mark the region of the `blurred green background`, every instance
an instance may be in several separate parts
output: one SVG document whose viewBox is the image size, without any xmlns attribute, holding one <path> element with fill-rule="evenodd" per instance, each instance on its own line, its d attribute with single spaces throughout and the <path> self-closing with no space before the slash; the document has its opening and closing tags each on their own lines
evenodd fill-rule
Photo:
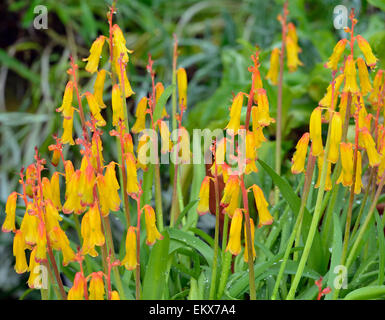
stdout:
<svg viewBox="0 0 385 320">
<path fill-rule="evenodd" d="M 179 38 L 179 55 L 178 66 L 186 68 L 189 80 L 188 95 L 188 112 L 184 122 L 188 129 L 224 127 L 228 119 L 228 110 L 233 92 L 249 90 L 250 74 L 247 69 L 251 64 L 250 55 L 254 53 L 257 45 L 260 49 L 261 75 L 266 75 L 269 62 L 269 55 L 272 48 L 280 45 L 280 25 L 276 18 L 282 10 L 283 1 L 251 0 L 118 0 L 115 19 L 125 34 L 128 48 L 134 50 L 128 68 L 129 78 L 136 95 L 129 99 L 128 107 L 132 116 L 137 101 L 149 91 L 150 79 L 146 71 L 148 53 L 153 57 L 157 78 L 167 86 L 171 81 L 173 33 Z M 54 111 L 61 103 L 64 88 L 68 78 L 66 73 L 70 53 L 78 61 L 80 68 L 85 67 L 81 59 L 88 56 L 89 47 L 99 34 L 108 35 L 107 13 L 111 0 L 14 0 L 5 0 L 0 3 L 2 18 L 0 22 L 0 223 L 3 223 L 5 202 L 9 193 L 17 188 L 19 169 L 31 163 L 36 145 L 43 157 L 50 158 L 46 147 L 53 142 L 52 134 L 61 132 L 61 116 Z M 344 5 L 349 9 L 354 6 L 359 22 L 356 30 L 370 42 L 376 55 L 385 62 L 385 0 L 362 1 L 358 0 L 322 0 L 315 1 L 289 0 L 289 20 L 296 25 L 302 52 L 299 57 L 304 64 L 296 73 L 285 72 L 283 109 L 284 141 L 283 147 L 287 153 L 283 175 L 287 170 L 292 149 L 300 135 L 306 130 L 311 110 L 316 106 L 330 80 L 330 71 L 323 68 L 336 43 L 346 33 L 333 27 L 333 10 L 336 5 Z M 18 297 L 25 289 L 27 275 L 19 276 L 13 270 L 12 235 L 0 233 L 0 298 Z M 44 5 L 48 10 L 48 29 L 37 30 L 33 27 L 34 7 Z M 272 116 L 275 117 L 276 99 L 276 88 L 271 86 L 264 79 L 264 85 L 268 92 Z M 106 143 L 108 136 L 104 135 L 105 159 L 116 159 L 114 143 Z M 81 70 L 80 74 L 82 91 L 91 89 L 94 79 Z M 274 141 L 274 125 L 264 133 Z M 107 87 L 104 100 L 109 101 L 111 91 Z M 266 144 L 265 156 L 274 152 L 267 152 L 272 145 Z M 80 133 L 80 124 L 75 122 L 75 130 Z M 264 183 L 271 183 L 267 178 Z"/>
</svg>

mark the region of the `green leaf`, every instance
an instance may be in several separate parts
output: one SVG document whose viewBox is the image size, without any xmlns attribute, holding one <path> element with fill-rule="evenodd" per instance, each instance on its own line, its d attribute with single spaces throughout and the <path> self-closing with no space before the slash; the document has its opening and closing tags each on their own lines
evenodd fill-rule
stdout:
<svg viewBox="0 0 385 320">
<path fill-rule="evenodd" d="M 369 3 L 374 6 L 379 8 L 383 11 L 385 12 L 385 2 L 382 0 L 368 0 Z"/>
<path fill-rule="evenodd" d="M 203 241 L 197 237 L 185 231 L 180 230 L 178 229 L 172 228 L 168 230 L 171 240 L 179 242 L 184 244 L 200 252 L 207 262 L 210 267 L 211 267 L 213 260 L 213 251 L 211 247 Z"/>
<path fill-rule="evenodd" d="M 170 237 L 166 229 L 162 234 L 165 237 L 161 240 L 156 242 L 151 251 L 144 278 L 143 283 L 143 291 L 142 298 L 145 300 L 159 300 L 162 298 L 162 294 L 165 287 L 166 279 L 165 274 L 169 257 L 168 253 L 170 241 Z"/>
<path fill-rule="evenodd" d="M 183 210 L 179 215 L 177 220 L 175 224 L 175 226 L 177 226 L 181 223 L 182 219 L 187 213 L 198 201 L 199 200 L 194 200 L 190 202 Z"/>
<path fill-rule="evenodd" d="M 270 175 L 274 183 L 280 190 L 283 197 L 287 202 L 291 208 L 295 215 L 298 215 L 300 209 L 301 201 L 299 197 L 294 193 L 293 188 L 289 184 L 286 179 L 279 176 L 275 173 L 273 169 L 264 162 L 258 158 L 258 161 L 266 172 Z M 321 245 L 321 241 L 319 233 L 317 232 L 314 237 L 311 251 L 308 259 L 309 267 L 315 270 L 321 274 L 324 274 L 326 270 L 328 262 L 324 260 L 324 256 L 323 249 Z M 303 238 L 306 239 L 310 228 L 312 217 L 306 207 L 304 211 L 302 230 L 303 234 Z"/>
<path fill-rule="evenodd" d="M 380 285 L 382 286 L 369 286 L 362 288 L 360 288 L 351 292 L 345 296 L 344 300 L 365 300 L 383 298 L 385 297 L 385 285 Z"/>
<path fill-rule="evenodd" d="M 175 85 L 169 85 L 164 91 L 156 104 L 153 117 L 154 123 L 161 118 L 161 115 L 163 110 L 165 106 L 167 101 L 171 95 Z"/>
<path fill-rule="evenodd" d="M 0 49 L 0 64 L 6 66 L 10 69 L 14 71 L 19 75 L 35 84 L 39 84 L 40 82 L 40 75 L 32 71 L 26 66 L 18 60 L 15 58 L 8 55 L 7 52 L 2 49 Z"/>
<path fill-rule="evenodd" d="M 384 227 L 380 217 L 377 211 L 375 213 L 376 222 L 377 226 L 377 230 L 379 247 L 379 266 L 378 285 L 382 285 L 384 281 L 385 263 L 385 244 Z"/>
</svg>

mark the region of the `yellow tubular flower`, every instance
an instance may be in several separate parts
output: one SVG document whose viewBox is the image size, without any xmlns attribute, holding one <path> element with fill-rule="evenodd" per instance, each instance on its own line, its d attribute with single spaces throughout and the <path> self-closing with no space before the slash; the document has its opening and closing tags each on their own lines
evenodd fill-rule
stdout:
<svg viewBox="0 0 385 320">
<path fill-rule="evenodd" d="M 163 237 L 159 232 L 156 226 L 156 219 L 154 209 L 149 205 L 144 205 L 143 209 L 145 213 L 145 220 L 147 236 L 146 243 L 148 245 L 153 245 L 156 241 L 157 240 L 161 240 L 164 238 Z"/>
<path fill-rule="evenodd" d="M 165 154 L 166 153 L 170 152 L 172 148 L 172 143 L 170 137 L 170 132 L 168 127 L 165 121 L 161 120 L 159 123 L 159 129 L 161 140 L 161 153 Z"/>
<path fill-rule="evenodd" d="M 298 142 L 296 146 L 296 150 L 293 156 L 292 161 L 291 172 L 294 174 L 298 174 L 304 171 L 304 169 L 306 157 L 309 141 L 309 133 L 304 133 L 300 140 Z"/>
<path fill-rule="evenodd" d="M 157 84 L 155 86 L 155 99 L 157 104 L 159 100 L 164 91 L 164 87 L 162 83 L 161 82 L 157 82 Z M 162 113 L 161 118 L 168 117 L 168 115 L 165 107 L 164 106 Z"/>
<path fill-rule="evenodd" d="M 109 186 L 107 179 L 103 175 L 99 175 L 97 178 L 97 187 L 99 196 L 100 204 L 100 209 L 103 217 L 109 216 L 108 215 L 110 210 L 115 211 L 119 210 L 120 204 L 120 198 L 117 189 L 113 188 L 110 184 Z"/>
<path fill-rule="evenodd" d="M 263 85 L 259 69 L 256 69 L 252 72 L 254 73 L 252 78 L 254 86 L 255 91 L 257 89 L 263 88 Z"/>
<path fill-rule="evenodd" d="M 140 137 L 137 148 L 137 153 L 138 159 L 136 163 L 136 168 L 138 169 L 142 169 L 143 171 L 147 171 L 148 158 L 149 148 L 148 148 L 150 141 L 150 136 L 144 134 Z"/>
<path fill-rule="evenodd" d="M 67 236 L 63 230 L 59 227 L 55 227 L 53 231 L 55 234 L 58 246 L 62 252 L 63 256 L 63 266 L 67 266 L 69 262 L 71 262 L 75 260 L 75 254 L 71 247 Z"/>
<path fill-rule="evenodd" d="M 88 212 L 89 213 L 90 231 L 90 235 L 91 243 L 95 245 L 100 246 L 104 245 L 105 241 L 105 239 L 104 235 L 102 231 L 102 226 L 100 214 L 98 206 L 99 205 L 95 202 L 90 208 Z"/>
<path fill-rule="evenodd" d="M 73 173 L 67 185 L 66 194 L 67 198 L 65 203 L 64 204 L 62 209 L 64 213 L 68 214 L 74 212 L 78 214 L 82 213 L 84 210 L 84 206 L 82 206 L 81 201 L 81 197 L 80 197 L 78 192 L 79 190 L 82 173 L 79 169 L 77 171 Z"/>
<path fill-rule="evenodd" d="M 79 183 L 79 189 L 77 190 L 79 195 L 81 195 L 81 204 L 84 206 L 90 205 L 94 203 L 94 199 L 93 188 L 95 184 L 96 178 L 94 169 L 90 163 L 88 163 L 88 160 L 84 157 L 82 162 L 87 163 L 84 169 L 83 168 L 79 169 L 81 170 L 81 175 Z"/>
<path fill-rule="evenodd" d="M 356 173 L 355 186 L 354 193 L 356 194 L 360 194 L 363 186 L 362 181 L 362 157 L 360 151 L 357 151 L 357 162 Z"/>
<path fill-rule="evenodd" d="M 97 171 L 98 171 L 98 166 L 103 167 L 104 160 L 102 150 L 103 152 L 103 147 L 101 137 L 98 135 L 93 135 L 92 139 L 91 152 L 92 150 L 91 164 L 93 168 Z"/>
<path fill-rule="evenodd" d="M 237 134 L 239 129 L 240 125 L 241 110 L 243 105 L 243 95 L 242 93 L 238 93 L 233 100 L 232 105 L 230 111 L 230 120 L 226 127 L 227 130 L 232 130 L 232 132 L 235 136 Z"/>
<path fill-rule="evenodd" d="M 210 178 L 211 177 L 207 176 L 203 179 L 200 189 L 199 194 L 199 202 L 197 207 L 197 211 L 199 215 L 203 215 L 209 212 L 209 196 L 210 182 Z"/>
<path fill-rule="evenodd" d="M 136 134 L 140 132 L 145 129 L 146 113 L 147 107 L 147 103 L 148 101 L 147 97 L 143 97 L 139 102 L 137 106 L 136 113 L 136 121 L 133 127 L 132 127 L 131 131 Z"/>
<path fill-rule="evenodd" d="M 255 260 L 256 256 L 255 248 L 254 246 L 255 230 L 255 226 L 252 218 L 250 218 L 250 226 L 251 236 L 251 240 L 253 255 L 253 260 Z M 246 226 L 246 222 L 245 221 L 244 228 L 245 245 L 244 254 L 244 261 L 247 262 L 248 262 L 248 250 Z"/>
<path fill-rule="evenodd" d="M 59 179 L 60 175 L 59 172 L 54 172 L 53 174 L 50 182 L 52 194 L 52 198 L 51 200 L 58 210 L 62 210 L 62 207 L 60 197 L 60 188 Z"/>
<path fill-rule="evenodd" d="M 59 151 L 56 149 L 54 149 L 53 152 L 51 160 L 51 164 L 56 167 L 57 167 L 58 163 L 59 165 L 61 155 Z"/>
<path fill-rule="evenodd" d="M 133 270 L 135 269 L 137 265 L 136 252 L 136 228 L 132 226 L 131 225 L 128 229 L 126 239 L 126 254 L 124 258 L 121 263 L 128 270 Z"/>
<path fill-rule="evenodd" d="M 90 238 L 91 232 L 90 220 L 89 217 L 90 217 L 89 212 L 86 212 L 83 216 L 81 223 L 81 236 L 83 240 L 82 248 L 81 250 L 83 255 L 89 254 L 90 256 L 94 257 L 98 256 L 98 254 L 93 243 L 91 243 L 91 236 Z"/>
<path fill-rule="evenodd" d="M 128 153 L 126 159 L 127 182 L 126 188 L 126 192 L 131 196 L 137 194 L 139 190 L 137 178 L 137 172 L 134 155 L 130 153 Z"/>
<path fill-rule="evenodd" d="M 326 107 L 330 107 L 334 110 L 338 99 L 338 92 L 341 85 L 344 79 L 344 74 L 340 74 L 335 80 L 334 88 L 334 92 L 332 84 L 328 85 L 327 91 L 323 98 L 319 101 L 319 105 Z M 332 102 L 332 93 L 333 95 L 333 105 Z"/>
<path fill-rule="evenodd" d="M 2 226 L 2 231 L 5 232 L 9 232 L 13 231 L 14 232 L 16 228 L 15 225 L 15 216 L 17 200 L 17 194 L 16 192 L 12 192 L 9 196 L 6 203 L 6 210 L 5 208 L 6 217 L 4 222 Z"/>
<path fill-rule="evenodd" d="M 74 111 L 72 107 L 71 106 L 70 116 L 66 117 L 63 118 L 63 133 L 61 138 L 61 142 L 64 144 L 68 144 L 73 145 L 75 144 L 72 136 L 73 124 L 73 113 Z"/>
<path fill-rule="evenodd" d="M 123 106 L 122 101 L 122 97 L 120 88 L 118 84 L 113 85 L 112 94 L 112 99 L 113 119 L 113 125 L 116 126 L 119 124 L 119 120 L 125 121 Z"/>
<path fill-rule="evenodd" d="M 40 264 L 35 260 L 36 250 L 36 246 L 31 252 L 28 270 L 30 274 L 27 283 L 30 289 L 40 289 L 41 287 L 41 283 L 39 283 L 41 280 L 39 276 L 40 274 Z"/>
<path fill-rule="evenodd" d="M 357 35 L 356 38 L 358 45 L 364 56 L 366 61 L 366 64 L 371 67 L 373 67 L 375 66 L 378 59 L 374 56 L 371 48 L 369 44 L 361 35 Z"/>
<path fill-rule="evenodd" d="M 103 274 L 100 270 L 99 272 L 94 272 L 91 274 L 91 278 L 89 288 L 89 299 L 92 300 L 104 300 L 105 291 L 103 278 Z"/>
<path fill-rule="evenodd" d="M 231 222 L 229 237 L 228 243 L 226 249 L 226 251 L 230 251 L 232 255 L 237 255 L 240 253 L 241 249 L 241 233 L 243 214 L 241 209 L 237 208 L 235 211 L 233 216 Z"/>
<path fill-rule="evenodd" d="M 268 203 L 265 198 L 263 192 L 261 188 L 254 184 L 252 187 L 253 192 L 257 209 L 258 210 L 259 222 L 258 227 L 260 227 L 263 225 L 269 225 L 273 223 L 273 218 L 267 208 L 268 207 Z"/>
<path fill-rule="evenodd" d="M 87 291 L 87 282 L 85 278 L 81 272 L 76 272 L 74 280 L 73 285 L 69 291 L 68 292 L 67 300 L 83 300 L 84 298 L 84 293 L 86 289 Z"/>
<path fill-rule="evenodd" d="M 340 176 L 337 181 L 336 183 L 342 183 L 344 187 L 351 186 L 353 182 L 353 153 L 352 144 L 350 143 L 343 143 L 343 141 L 340 145 L 341 149 L 341 158 L 342 170 Z"/>
<path fill-rule="evenodd" d="M 362 141 L 363 145 L 366 150 L 368 157 L 369 161 L 369 165 L 372 167 L 378 166 L 380 163 L 380 157 L 376 149 L 375 143 L 370 133 L 367 128 L 363 128 L 361 138 L 362 136 Z"/>
<path fill-rule="evenodd" d="M 370 103 L 376 107 L 379 101 L 378 102 L 379 97 L 379 93 L 381 92 L 384 82 L 383 84 L 384 78 L 383 79 L 384 72 L 385 71 L 380 69 L 376 74 L 374 79 L 373 82 L 373 89 L 369 97 L 369 101 L 372 102 Z"/>
<path fill-rule="evenodd" d="M 296 28 L 294 24 L 290 22 L 289 24 L 288 22 L 288 29 L 287 36 L 292 39 L 298 50 L 298 52 L 299 52 L 303 51 L 298 47 L 298 37 L 296 32 Z"/>
<path fill-rule="evenodd" d="M 293 72 L 297 70 L 298 66 L 302 66 L 304 64 L 298 59 L 299 48 L 291 37 L 287 37 L 286 40 L 287 61 L 287 65 L 290 72 Z"/>
<path fill-rule="evenodd" d="M 344 71 L 345 79 L 345 85 L 343 91 L 344 92 L 358 93 L 359 89 L 356 80 L 356 71 L 355 62 L 352 55 L 349 55 L 345 63 Z"/>
<path fill-rule="evenodd" d="M 356 62 L 357 62 L 358 72 L 361 90 L 362 95 L 365 96 L 373 90 L 372 85 L 371 85 L 368 72 L 367 67 L 364 60 L 362 58 L 358 58 Z"/>
<path fill-rule="evenodd" d="M 267 140 L 264 135 L 263 132 L 263 127 L 259 124 L 258 119 L 258 108 L 255 106 L 253 106 L 251 110 L 252 124 L 252 129 L 254 136 L 254 140 L 255 146 L 257 149 L 260 148 L 261 144 Z"/>
<path fill-rule="evenodd" d="M 90 50 L 90 54 L 88 58 L 83 59 L 83 61 L 87 61 L 87 63 L 85 69 L 88 72 L 93 73 L 97 71 L 103 47 L 106 37 L 102 35 L 95 40 L 91 46 Z"/>
<path fill-rule="evenodd" d="M 134 148 L 133 144 L 132 137 L 129 133 L 125 133 L 123 137 L 123 143 L 124 153 L 132 153 L 134 152 Z"/>
<path fill-rule="evenodd" d="M 337 111 L 332 117 L 331 123 L 330 142 L 330 146 L 328 156 L 327 155 L 327 160 L 332 163 L 336 163 L 338 161 L 339 155 L 339 146 L 341 141 L 342 135 L 342 120 L 340 115 Z"/>
<path fill-rule="evenodd" d="M 324 191 L 328 191 L 332 189 L 331 172 L 331 162 L 328 161 L 327 164 L 326 174 L 325 187 Z M 320 184 L 321 177 L 323 165 L 323 155 L 319 155 L 317 159 L 318 173 L 318 178 L 316 183 L 315 188 L 319 188 Z"/>
<path fill-rule="evenodd" d="M 312 153 L 314 156 L 318 156 L 323 153 L 322 134 L 322 113 L 321 108 L 317 107 L 313 111 L 310 118 L 309 131 L 309 135 L 312 142 Z"/>
<path fill-rule="evenodd" d="M 230 175 L 228 179 L 224 188 L 223 195 L 220 203 L 223 205 L 229 204 L 232 196 L 235 191 L 239 186 L 239 179 L 237 175 Z"/>
<path fill-rule="evenodd" d="M 94 91 L 94 95 L 96 100 L 99 107 L 104 109 L 106 106 L 103 101 L 103 97 L 104 85 L 106 74 L 107 73 L 105 69 L 103 69 L 97 72 L 97 76 L 93 87 Z"/>
<path fill-rule="evenodd" d="M 333 52 L 328 61 L 326 64 L 326 67 L 334 71 L 336 71 L 338 67 L 338 63 L 345 49 L 347 43 L 347 39 L 343 39 L 339 40 L 333 50 Z"/>
<path fill-rule="evenodd" d="M 57 109 L 58 112 L 62 112 L 63 117 L 72 117 L 72 110 L 73 90 L 73 83 L 72 81 L 68 81 L 64 93 L 61 107 Z"/>
<path fill-rule="evenodd" d="M 187 106 L 187 76 L 186 72 L 184 68 L 179 68 L 177 71 L 177 83 L 178 89 L 179 105 L 184 107 L 185 109 Z"/>
<path fill-rule="evenodd" d="M 256 147 L 254 139 L 254 135 L 252 131 L 248 131 L 246 135 L 246 162 L 245 174 L 247 175 L 251 173 L 252 172 L 258 172 L 255 162 L 257 158 L 257 154 Z"/>
<path fill-rule="evenodd" d="M 27 208 L 20 226 L 20 229 L 24 237 L 24 239 L 27 245 L 32 245 L 36 244 L 37 240 L 38 220 L 37 216 L 29 213 L 29 210 L 33 207 L 33 203 L 28 203 Z"/>
<path fill-rule="evenodd" d="M 46 233 L 46 229 L 44 224 L 43 221 L 39 221 L 37 233 L 37 244 L 36 249 L 37 247 L 35 258 L 37 262 L 43 262 L 47 261 L 46 254 L 46 250 L 47 250 L 46 246 L 47 242 Z"/>
<path fill-rule="evenodd" d="M 101 108 L 98 103 L 95 97 L 92 93 L 87 91 L 85 94 L 92 116 L 97 120 L 96 126 L 104 126 L 107 124 L 106 123 L 102 116 L 100 112 Z"/>
<path fill-rule="evenodd" d="M 71 179 L 74 172 L 74 167 L 71 161 L 70 160 L 66 160 L 64 164 L 65 172 L 66 189 L 66 193 L 65 194 L 66 198 L 68 197 L 67 190 L 68 183 L 69 183 Z"/>
<path fill-rule="evenodd" d="M 33 194 L 33 192 L 32 185 L 34 184 L 34 180 L 36 180 L 36 168 L 34 164 L 32 164 L 28 166 L 26 170 L 26 182 L 25 180 L 26 186 L 26 193 L 28 196 L 32 198 Z"/>
<path fill-rule="evenodd" d="M 115 290 L 114 289 L 111 293 L 111 300 L 120 300 L 120 298 L 119 293 Z"/>
<path fill-rule="evenodd" d="M 234 189 L 232 193 L 230 195 L 230 200 L 228 206 L 225 207 L 224 212 L 229 215 L 230 218 L 232 218 L 236 209 L 239 207 L 240 197 L 241 188 L 240 188 L 239 184 L 237 184 Z"/>
<path fill-rule="evenodd" d="M 17 273 L 20 274 L 26 272 L 28 269 L 28 267 L 25 254 L 25 248 L 26 246 L 22 232 L 20 230 L 16 230 L 15 235 L 13 242 L 13 254 L 15 257 L 15 264 L 14 268 Z"/>
<path fill-rule="evenodd" d="M 339 107 L 339 112 L 341 116 L 342 122 L 343 125 L 344 123 L 346 114 L 347 102 L 348 93 L 346 92 L 342 92 L 341 95 Z"/>
<path fill-rule="evenodd" d="M 263 126 L 268 126 L 270 123 L 275 122 L 273 118 L 270 118 L 269 111 L 269 104 L 268 99 L 266 94 L 266 90 L 262 89 L 258 89 L 257 94 L 257 99 L 258 109 L 257 107 L 258 121 L 259 125 Z"/>
</svg>

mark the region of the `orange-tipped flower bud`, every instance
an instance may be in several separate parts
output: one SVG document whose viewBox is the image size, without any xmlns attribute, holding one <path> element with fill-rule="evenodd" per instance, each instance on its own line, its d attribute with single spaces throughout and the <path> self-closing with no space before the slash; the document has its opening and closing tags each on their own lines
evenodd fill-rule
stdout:
<svg viewBox="0 0 385 320">
<path fill-rule="evenodd" d="M 292 161 L 291 172 L 294 174 L 298 174 L 304 171 L 305 162 L 306 158 L 309 141 L 309 133 L 304 133 L 300 140 L 298 142 L 296 146 L 296 150 L 293 156 Z"/>
<path fill-rule="evenodd" d="M 87 291 L 87 282 L 84 276 L 81 272 L 77 272 L 75 275 L 73 286 L 71 288 L 68 292 L 67 300 L 84 300 L 84 295 L 86 289 Z"/>
</svg>

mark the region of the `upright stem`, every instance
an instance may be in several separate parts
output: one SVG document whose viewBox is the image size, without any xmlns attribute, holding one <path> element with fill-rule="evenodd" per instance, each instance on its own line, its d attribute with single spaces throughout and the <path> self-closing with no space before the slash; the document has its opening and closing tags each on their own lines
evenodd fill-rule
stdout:
<svg viewBox="0 0 385 320">
<path fill-rule="evenodd" d="M 276 143 L 275 166 L 276 172 L 279 176 L 281 172 L 281 152 L 282 130 L 282 101 L 283 81 L 284 59 L 285 54 L 286 34 L 286 23 L 288 12 L 288 1 L 285 1 L 284 5 L 284 9 L 283 16 L 281 23 L 282 23 L 282 40 L 280 56 L 279 79 L 278 86 L 277 109 L 276 137 Z M 275 187 L 274 202 L 277 205 L 279 197 L 279 190 L 277 186 Z"/>
<path fill-rule="evenodd" d="M 316 158 L 310 153 L 308 161 L 303 192 L 301 200 L 301 206 L 295 223 L 294 228 L 289 239 L 280 268 L 275 284 L 271 298 L 273 300 L 275 300 L 277 295 L 281 280 L 283 276 L 284 272 L 290 253 L 292 247 L 297 234 L 300 234 L 303 216 L 310 188 L 314 169 L 315 161 Z"/>
<path fill-rule="evenodd" d="M 331 125 L 329 125 L 324 156 L 321 175 L 320 184 L 318 191 L 315 209 L 314 208 L 314 213 L 308 235 L 298 268 L 292 283 L 290 290 L 286 299 L 290 300 L 294 299 L 296 290 L 301 279 L 311 248 L 317 228 L 319 220 L 321 213 L 322 202 L 324 194 L 326 178 L 327 174 L 327 157 L 330 147 L 330 139 Z M 334 115 L 333 113 L 330 120 L 330 124 Z"/>
<path fill-rule="evenodd" d="M 248 258 L 249 278 L 250 300 L 256 300 L 255 278 L 254 273 L 254 259 L 253 251 L 254 243 L 252 243 L 251 230 L 249 211 L 248 202 L 247 191 L 245 187 L 243 175 L 240 178 L 240 183 L 242 192 L 244 208 L 245 209 L 244 213 L 245 217 L 246 235 L 246 239 L 248 252 Z"/>
<path fill-rule="evenodd" d="M 215 160 L 215 175 L 214 179 L 215 192 L 216 220 L 215 229 L 214 250 L 214 254 L 212 271 L 211 282 L 209 298 L 211 300 L 215 299 L 216 285 L 217 268 L 218 262 L 219 240 L 219 222 L 220 224 L 219 215 L 219 196 L 218 175 L 217 166 Z M 214 145 L 214 151 L 215 149 L 215 143 Z"/>
</svg>

